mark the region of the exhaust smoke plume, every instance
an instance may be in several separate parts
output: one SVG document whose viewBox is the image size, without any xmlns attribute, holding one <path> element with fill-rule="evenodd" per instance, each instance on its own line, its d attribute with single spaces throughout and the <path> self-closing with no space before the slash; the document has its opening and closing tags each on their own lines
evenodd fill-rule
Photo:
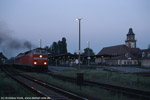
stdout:
<svg viewBox="0 0 150 100">
<path fill-rule="evenodd" d="M 22 40 L 12 36 L 13 32 L 14 31 L 10 31 L 7 27 L 7 26 L 4 22 L 0 22 L 0 52 L 2 51 L 4 55 L 6 55 L 8 57 L 15 56 L 13 53 L 19 50 L 30 50 L 36 47 L 35 46 L 35 44 L 34 46 L 31 42 L 24 40 Z"/>
</svg>

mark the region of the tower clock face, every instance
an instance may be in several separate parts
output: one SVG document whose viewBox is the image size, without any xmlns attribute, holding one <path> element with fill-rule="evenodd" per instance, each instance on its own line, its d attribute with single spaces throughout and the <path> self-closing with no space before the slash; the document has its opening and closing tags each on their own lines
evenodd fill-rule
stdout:
<svg viewBox="0 0 150 100">
<path fill-rule="evenodd" d="M 132 42 L 131 44 L 131 48 L 134 48 L 135 47 L 135 43 Z"/>
</svg>

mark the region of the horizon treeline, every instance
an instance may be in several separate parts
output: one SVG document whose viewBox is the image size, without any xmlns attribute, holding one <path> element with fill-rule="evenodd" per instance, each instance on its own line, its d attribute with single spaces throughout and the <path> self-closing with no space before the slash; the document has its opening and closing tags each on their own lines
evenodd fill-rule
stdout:
<svg viewBox="0 0 150 100">
<path fill-rule="evenodd" d="M 52 56 L 63 54 L 67 53 L 67 46 L 66 39 L 64 36 L 61 41 L 60 39 L 58 42 L 53 42 L 51 46 L 49 48 L 48 46 L 44 47 L 45 49 L 46 51 L 47 49 L 48 54 Z"/>
</svg>

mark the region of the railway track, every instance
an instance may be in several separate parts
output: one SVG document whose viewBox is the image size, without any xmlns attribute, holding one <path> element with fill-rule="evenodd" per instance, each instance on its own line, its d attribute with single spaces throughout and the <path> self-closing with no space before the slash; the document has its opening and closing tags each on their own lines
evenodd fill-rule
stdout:
<svg viewBox="0 0 150 100">
<path fill-rule="evenodd" d="M 116 86 L 109 84 L 105 84 L 91 81 L 85 80 L 84 81 L 84 85 L 95 86 L 93 87 L 98 87 L 114 91 L 115 92 L 119 92 L 120 94 L 120 92 L 128 96 L 137 98 L 141 98 L 143 100 L 150 100 L 150 91 L 137 90 L 135 89 L 128 88 Z M 56 78 L 61 79 L 65 81 L 67 81 L 75 83 L 77 82 L 77 79 L 75 78 L 68 77 L 54 74 L 50 73 L 46 73 Z M 50 84 L 34 78 L 33 77 L 21 75 L 21 77 L 24 77 L 26 79 L 34 82 L 34 81 L 38 83 L 36 84 L 39 84 L 47 88 L 49 88 L 49 86 Z M 52 88 L 53 86 L 50 88 L 55 91 L 58 91 L 56 92 L 62 94 L 60 95 L 64 94 L 62 95 L 66 95 L 68 94 L 66 90 L 65 94 L 61 89 L 56 90 L 58 89 L 55 90 L 55 87 L 54 89 Z M 81 99 L 79 95 L 79 98 L 75 98 L 78 97 L 76 94 L 75 97 L 72 97 L 72 95 L 71 93 L 71 98 L 74 98 L 72 99 L 75 100 L 84 100 L 86 99 L 81 97 Z M 19 74 L 17 73 L 12 73 L 15 74 Z M 66 100 L 68 99 L 63 99 Z M 45 95 L 44 97 L 46 97 Z M 67 97 L 69 97 L 68 95 Z"/>
<path fill-rule="evenodd" d="M 147 91 L 135 89 L 125 87 L 117 86 L 114 85 L 101 83 L 92 81 L 84 80 L 83 81 L 83 85 L 86 85 L 98 87 L 114 91 L 119 92 L 120 92 L 127 95 L 141 98 L 145 100 L 150 100 L 150 91 Z M 64 80 L 75 83 L 77 82 L 77 79 L 75 78 L 68 77 L 66 76 L 58 75 L 50 73 L 45 73 L 51 76 L 59 79 Z"/>
<path fill-rule="evenodd" d="M 38 80 L 32 77 L 27 76 L 14 72 L 8 68 L 7 67 L 3 68 L 5 67 L 2 67 L 2 70 L 8 75 L 15 80 L 31 90 L 39 96 L 43 98 L 52 100 L 89 100 L 87 99 L 72 93 L 66 91 L 56 87 L 50 84 L 44 82 L 40 80 Z"/>
</svg>

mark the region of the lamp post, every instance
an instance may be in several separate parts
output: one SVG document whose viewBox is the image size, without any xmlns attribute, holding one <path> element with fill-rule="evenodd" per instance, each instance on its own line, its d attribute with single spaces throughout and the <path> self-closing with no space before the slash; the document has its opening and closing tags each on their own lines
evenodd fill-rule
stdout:
<svg viewBox="0 0 150 100">
<path fill-rule="evenodd" d="M 42 48 L 42 40 L 40 38 L 40 48 Z"/>
<path fill-rule="evenodd" d="M 88 61 L 88 66 L 89 66 L 90 54 L 89 50 L 90 48 L 90 43 L 91 42 L 87 41 L 88 47 L 88 59 L 87 57 Z"/>
<path fill-rule="evenodd" d="M 80 47 L 81 37 L 80 39 L 81 36 L 80 35 L 81 31 L 80 33 L 81 28 L 80 25 L 82 18 L 77 18 L 76 20 L 80 21 L 79 22 L 79 59 L 78 57 L 79 63 L 79 70 L 80 68 L 80 54 L 81 50 Z"/>
</svg>

